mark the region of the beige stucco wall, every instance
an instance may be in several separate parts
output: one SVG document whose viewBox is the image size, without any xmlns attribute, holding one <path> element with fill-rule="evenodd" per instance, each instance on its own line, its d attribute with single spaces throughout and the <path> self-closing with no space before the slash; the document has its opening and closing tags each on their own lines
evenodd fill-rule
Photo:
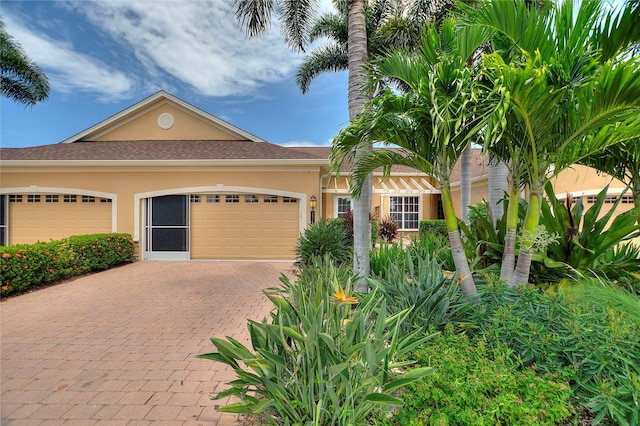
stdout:
<svg viewBox="0 0 640 426">
<path fill-rule="evenodd" d="M 40 172 L 35 172 L 28 168 L 19 168 L 3 167 L 0 176 L 4 193 L 11 193 L 11 188 L 38 187 L 73 189 L 79 191 L 94 191 L 117 194 L 117 231 L 134 234 L 134 224 L 137 219 L 139 227 L 141 217 L 134 219 L 134 212 L 142 210 L 134 205 L 137 194 L 183 188 L 200 188 L 191 192 L 196 193 L 207 192 L 201 188 L 209 188 L 211 192 L 228 192 L 230 187 L 237 188 L 245 188 L 242 193 L 252 193 L 251 188 L 269 190 L 277 192 L 306 194 L 306 199 L 318 191 L 319 167 L 255 167 L 247 166 L 238 168 L 194 167 L 147 167 L 143 168 L 127 167 L 70 167 L 63 171 L 56 169 Z M 306 223 L 310 222 L 310 212 L 306 208 Z M 33 192 L 41 193 L 34 188 Z"/>
<path fill-rule="evenodd" d="M 472 181 L 472 187 L 470 199 L 471 206 L 472 205 L 476 204 L 488 199 L 488 179 L 485 177 L 481 177 Z M 454 184 L 451 189 L 452 199 L 456 215 L 460 218 L 462 214 L 461 201 L 461 193 L 459 184 Z"/>
<path fill-rule="evenodd" d="M 124 120 L 117 121 L 102 134 L 98 135 L 94 140 L 101 141 L 136 140 L 237 140 L 244 139 L 195 115 L 175 105 L 163 102 L 158 105 L 155 105 L 133 120 L 128 121 Z M 158 125 L 158 117 L 164 113 L 170 113 L 174 119 L 173 127 L 165 130 Z"/>
</svg>

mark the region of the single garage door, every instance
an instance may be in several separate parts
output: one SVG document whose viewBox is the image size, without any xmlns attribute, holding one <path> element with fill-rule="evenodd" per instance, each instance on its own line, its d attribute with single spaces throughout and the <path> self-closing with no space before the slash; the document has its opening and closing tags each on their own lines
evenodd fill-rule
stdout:
<svg viewBox="0 0 640 426">
<path fill-rule="evenodd" d="M 191 259 L 295 259 L 294 251 L 299 233 L 298 219 L 299 213 L 298 199 L 273 195 L 255 194 L 191 194 Z"/>
<path fill-rule="evenodd" d="M 107 233 L 112 231 L 112 207 L 111 200 L 91 196 L 59 194 L 24 194 L 22 195 L 9 195 L 9 212 L 8 216 L 9 228 L 9 244 L 34 243 L 38 241 L 44 242 L 74 235 L 98 233 Z"/>
</svg>

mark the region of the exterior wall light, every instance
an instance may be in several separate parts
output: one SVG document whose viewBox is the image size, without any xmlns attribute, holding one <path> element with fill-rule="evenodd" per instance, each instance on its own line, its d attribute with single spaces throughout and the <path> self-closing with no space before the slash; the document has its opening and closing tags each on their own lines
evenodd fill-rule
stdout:
<svg viewBox="0 0 640 426">
<path fill-rule="evenodd" d="M 315 222 L 315 209 L 317 205 L 317 199 L 315 195 L 313 195 L 310 197 L 310 201 L 309 203 L 311 210 L 311 224 L 314 224 Z"/>
</svg>

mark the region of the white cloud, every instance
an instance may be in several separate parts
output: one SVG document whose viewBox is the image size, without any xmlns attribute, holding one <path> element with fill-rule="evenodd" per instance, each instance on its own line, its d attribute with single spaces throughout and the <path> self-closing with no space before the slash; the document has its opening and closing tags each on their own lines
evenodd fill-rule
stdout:
<svg viewBox="0 0 640 426">
<path fill-rule="evenodd" d="M 304 140 L 302 141 L 290 141 L 278 143 L 278 145 L 286 147 L 327 147 L 331 145 L 331 141 L 321 144 L 311 141 Z"/>
<path fill-rule="evenodd" d="M 27 55 L 43 69 L 47 75 L 53 89 L 66 93 L 77 91 L 93 92 L 98 94 L 98 98 L 103 101 L 108 101 L 120 99 L 130 91 L 134 82 L 124 73 L 111 67 L 97 59 L 75 51 L 72 43 L 56 40 L 36 31 L 30 29 L 20 21 L 13 19 L 11 15 L 5 13 L 4 18 L 7 31 L 21 44 Z"/>
<path fill-rule="evenodd" d="M 281 81 L 289 76 L 299 62 L 299 55 L 287 48 L 276 25 L 262 38 L 248 39 L 239 27 L 230 1 L 213 1 L 120 1 L 112 2 L 102 1 L 74 3 L 88 19 L 127 49 L 131 49 L 148 73 L 153 76 L 161 71 L 189 85 L 201 94 L 207 96 L 256 95 L 263 84 Z"/>
</svg>

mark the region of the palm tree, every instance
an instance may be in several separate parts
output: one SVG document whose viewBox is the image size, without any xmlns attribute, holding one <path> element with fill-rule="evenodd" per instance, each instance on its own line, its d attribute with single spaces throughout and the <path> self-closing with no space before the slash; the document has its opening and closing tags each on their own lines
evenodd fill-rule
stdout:
<svg viewBox="0 0 640 426">
<path fill-rule="evenodd" d="M 506 59 L 498 53 L 485 56 L 484 62 L 493 81 L 500 81 L 510 98 L 505 138 L 489 148 L 503 155 L 508 154 L 512 179 L 527 184 L 529 192 L 529 205 L 524 222 L 517 264 L 512 274 L 506 271 L 510 285 L 527 284 L 532 256 L 539 245 L 549 241 L 543 230 L 539 228 L 540 202 L 546 183 L 567 167 L 609 147 L 640 135 L 640 80 L 635 77 L 639 71 L 638 61 L 631 58 L 599 62 L 601 51 L 598 47 L 598 31 L 593 30 L 601 24 L 601 4 L 599 0 L 584 0 L 576 11 L 571 1 L 565 2 L 557 9 L 553 9 L 550 15 L 527 7 L 526 3 L 491 1 L 480 9 L 466 10 L 474 24 L 496 32 L 510 40 L 517 53 Z M 616 27 L 605 29 L 609 34 L 615 33 Z M 507 227 L 515 229 L 513 221 Z M 512 198 L 509 203 L 518 202 Z M 504 143 L 511 144 L 506 149 Z"/>
<path fill-rule="evenodd" d="M 28 57 L 20 45 L 6 32 L 4 22 L 0 21 L 0 90 L 2 95 L 17 102 L 28 106 L 32 106 L 41 101 L 45 100 L 49 95 L 49 83 L 47 77 L 37 65 L 32 61 Z"/>
<path fill-rule="evenodd" d="M 491 134 L 495 126 L 488 126 L 488 122 L 500 104 L 500 94 L 487 85 L 475 68 L 468 66 L 468 59 L 479 46 L 486 42 L 488 33 L 469 28 L 456 35 L 453 19 L 444 19 L 440 31 L 432 24 L 428 24 L 420 54 L 404 51 L 394 51 L 378 61 L 371 74 L 370 87 L 385 79 L 400 80 L 407 89 L 404 93 L 387 88 L 367 105 L 361 116 L 335 138 L 332 150 L 332 162 L 353 161 L 352 190 L 356 195 L 365 190 L 363 184 L 367 175 L 381 166 L 387 174 L 393 164 L 408 166 L 432 176 L 440 183 L 446 223 L 455 265 L 460 277 L 461 287 L 465 295 L 473 295 L 476 289 L 462 245 L 456 217 L 451 197 L 450 178 L 454 166 L 474 136 L 482 129 Z M 390 149 L 367 149 L 373 141 L 394 147 Z"/>
<path fill-rule="evenodd" d="M 269 29 L 272 13 L 276 13 L 282 26 L 286 42 L 293 48 L 303 51 L 308 43 L 310 27 L 317 10 L 317 0 L 299 0 L 295 1 L 275 0 L 234 0 L 238 20 L 250 36 L 257 36 Z M 365 0 L 347 0 L 347 32 L 348 106 L 350 121 L 356 120 L 369 96 L 361 89 L 367 80 L 365 66 L 368 57 L 365 8 Z M 353 203 L 354 235 L 354 273 L 362 277 L 369 276 L 369 251 L 370 237 L 369 214 L 371 202 L 372 182 L 369 176 L 360 198 L 356 198 Z M 369 290 L 366 281 L 362 278 L 356 283 L 355 290 L 361 292 Z"/>
</svg>

